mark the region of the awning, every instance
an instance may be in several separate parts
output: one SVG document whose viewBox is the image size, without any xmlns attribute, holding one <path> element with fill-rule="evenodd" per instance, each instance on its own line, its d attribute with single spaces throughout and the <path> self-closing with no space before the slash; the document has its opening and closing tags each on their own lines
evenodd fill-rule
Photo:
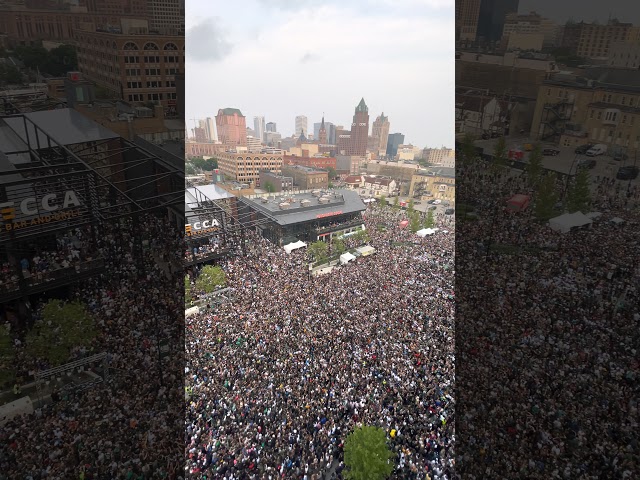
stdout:
<svg viewBox="0 0 640 480">
<path fill-rule="evenodd" d="M 420 237 L 424 237 L 429 235 L 433 235 L 438 230 L 436 229 L 426 228 L 424 229 L 419 230 L 415 233 Z"/>
<path fill-rule="evenodd" d="M 304 247 L 308 246 L 305 242 L 301 241 L 296 241 L 298 242 L 291 243 L 284 246 L 284 250 L 288 253 L 290 253 L 294 250 Z"/>
<path fill-rule="evenodd" d="M 576 212 L 574 213 L 567 213 L 551 219 L 549 222 L 549 226 L 552 230 L 557 231 L 562 233 L 566 233 L 570 231 L 574 228 L 578 228 L 591 225 L 593 221 L 581 212 Z"/>
<path fill-rule="evenodd" d="M 349 252 L 343 253 L 345 254 L 340 255 L 340 263 L 344 265 L 351 261 L 356 259 L 356 257 L 352 254 Z"/>
<path fill-rule="evenodd" d="M 367 246 L 360 247 L 355 250 L 362 256 L 367 256 L 372 254 L 376 252 L 375 248 L 372 247 L 367 245 Z"/>
<path fill-rule="evenodd" d="M 409 222 L 408 220 L 404 220 L 399 223 L 399 228 L 402 229 L 406 228 L 408 226 Z"/>
</svg>

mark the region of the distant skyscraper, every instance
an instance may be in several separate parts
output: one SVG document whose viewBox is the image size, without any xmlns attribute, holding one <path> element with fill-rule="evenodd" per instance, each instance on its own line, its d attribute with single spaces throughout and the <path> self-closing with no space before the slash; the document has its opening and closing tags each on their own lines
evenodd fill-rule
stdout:
<svg viewBox="0 0 640 480">
<path fill-rule="evenodd" d="M 325 120 L 325 127 L 327 134 L 327 144 L 335 144 L 335 125 L 331 122 Z M 313 124 L 314 128 L 314 138 L 319 138 L 319 134 L 321 125 L 321 121 Z"/>
<path fill-rule="evenodd" d="M 456 41 L 475 41 L 477 32 L 479 15 L 481 0 L 457 0 L 455 3 L 455 36 Z"/>
<path fill-rule="evenodd" d="M 246 146 L 246 139 L 247 133 L 246 128 L 246 119 L 242 114 L 240 110 L 235 108 L 226 108 L 224 109 L 220 109 L 216 118 L 216 125 L 219 141 L 225 145 L 232 146 Z"/>
<path fill-rule="evenodd" d="M 216 133 L 215 129 L 215 125 L 214 121 L 211 117 L 207 117 L 206 122 L 206 128 L 207 136 L 209 141 L 213 142 L 217 141 Z"/>
<path fill-rule="evenodd" d="M 386 152 L 388 156 L 392 158 L 396 156 L 398 151 L 398 146 L 404 144 L 404 135 L 400 133 L 393 133 L 388 136 L 388 140 Z"/>
<path fill-rule="evenodd" d="M 269 132 L 277 132 L 277 127 L 275 122 L 268 122 L 266 125 L 266 131 Z"/>
<path fill-rule="evenodd" d="M 185 21 L 184 12 L 185 8 L 183 0 L 147 0 L 147 13 L 149 20 L 149 28 L 150 32 L 157 32 L 163 35 L 177 35 L 184 34 L 185 28 Z"/>
<path fill-rule="evenodd" d="M 386 153 L 388 137 L 390 125 L 388 118 L 384 116 L 384 112 L 379 116 L 377 117 L 372 126 L 372 136 L 374 139 L 375 153 L 381 155 L 385 155 Z"/>
<path fill-rule="evenodd" d="M 296 116 L 295 121 L 295 137 L 299 137 L 301 133 L 306 137 L 308 130 L 308 120 L 306 116 L 300 115 L 301 116 Z"/>
<path fill-rule="evenodd" d="M 264 116 L 257 116 L 255 117 L 254 118 L 254 127 L 255 137 L 259 139 L 260 139 L 261 142 L 264 142 L 266 129 L 265 120 Z"/>
<path fill-rule="evenodd" d="M 355 112 L 351 126 L 351 130 L 348 155 L 358 156 L 362 156 L 366 155 L 367 146 L 368 142 L 369 122 L 368 108 L 363 98 L 361 100 L 355 109 Z"/>
<path fill-rule="evenodd" d="M 480 4 L 477 33 L 476 37 L 478 41 L 487 42 L 496 42 L 500 40 L 502 36 L 506 15 L 509 13 L 518 12 L 519 0 L 482 0 Z"/>
</svg>

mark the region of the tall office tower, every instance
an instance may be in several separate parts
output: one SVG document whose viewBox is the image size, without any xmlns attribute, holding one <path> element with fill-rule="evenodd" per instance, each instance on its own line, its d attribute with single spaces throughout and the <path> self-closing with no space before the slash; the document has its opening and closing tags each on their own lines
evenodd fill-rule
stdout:
<svg viewBox="0 0 640 480">
<path fill-rule="evenodd" d="M 139 15 L 142 17 L 147 17 L 147 0 L 86 0 L 86 4 L 87 12 L 92 13 L 115 15 Z"/>
<path fill-rule="evenodd" d="M 518 11 L 519 0 L 481 0 L 476 37 L 477 41 L 490 43 L 499 41 L 502 36 L 506 15 Z"/>
<path fill-rule="evenodd" d="M 185 31 L 185 18 L 184 20 L 185 11 L 184 0 L 148 0 L 147 5 L 147 12 L 149 20 L 149 29 L 150 33 L 158 33 L 162 35 L 183 35 Z"/>
<path fill-rule="evenodd" d="M 255 137 L 259 139 L 261 142 L 265 142 L 265 131 L 266 133 L 265 116 L 255 116 L 254 119 L 254 127 Z"/>
<path fill-rule="evenodd" d="M 396 156 L 398 151 L 398 147 L 404 143 L 404 135 L 400 133 L 392 133 L 394 134 L 389 134 L 386 152 L 388 157 L 392 158 Z"/>
<path fill-rule="evenodd" d="M 356 108 L 351 127 L 349 146 L 349 151 L 348 155 L 357 156 L 362 156 L 366 155 L 368 141 L 369 121 L 368 108 L 363 98 L 362 98 Z"/>
<path fill-rule="evenodd" d="M 277 127 L 275 122 L 268 122 L 266 125 L 266 132 L 277 132 Z"/>
<path fill-rule="evenodd" d="M 207 137 L 209 137 L 209 141 L 211 142 L 215 142 L 219 139 L 216 136 L 216 129 L 214 121 L 213 123 L 213 118 L 209 117 L 207 117 L 206 123 Z"/>
<path fill-rule="evenodd" d="M 306 116 L 300 115 L 301 116 L 296 116 L 295 121 L 295 137 L 299 137 L 301 133 L 306 137 L 308 130 L 308 120 Z"/>
<path fill-rule="evenodd" d="M 474 42 L 476 38 L 481 0 L 457 0 L 455 3 L 455 23 L 456 41 Z"/>
<path fill-rule="evenodd" d="M 216 119 L 216 127 L 219 141 L 225 145 L 232 146 L 246 146 L 247 142 L 246 138 L 247 136 L 246 118 L 242 114 L 240 110 L 235 108 L 225 108 L 219 110 Z"/>
<path fill-rule="evenodd" d="M 388 117 L 384 117 L 384 112 L 379 116 L 377 117 L 372 126 L 372 136 L 376 139 L 374 144 L 375 148 L 375 153 L 382 155 L 386 154 L 387 143 L 388 139 L 390 124 Z"/>
</svg>

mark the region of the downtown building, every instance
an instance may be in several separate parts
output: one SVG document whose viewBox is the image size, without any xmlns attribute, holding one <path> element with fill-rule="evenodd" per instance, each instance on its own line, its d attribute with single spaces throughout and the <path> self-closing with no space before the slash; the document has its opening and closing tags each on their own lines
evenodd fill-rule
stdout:
<svg viewBox="0 0 640 480">
<path fill-rule="evenodd" d="M 251 184 L 256 185 L 259 181 L 260 171 L 265 170 L 282 174 L 283 154 L 252 153 L 248 152 L 224 152 L 213 155 L 213 157 L 218 163 L 218 168 L 224 176 L 226 180 L 230 180 L 245 184 Z"/>
<path fill-rule="evenodd" d="M 390 124 L 388 117 L 384 116 L 384 112 L 379 116 L 377 117 L 372 126 L 372 146 L 371 151 L 376 153 L 379 156 L 385 156 L 386 154 L 389 132 Z"/>
<path fill-rule="evenodd" d="M 218 138 L 219 142 L 228 147 L 247 146 L 247 132 L 246 119 L 242 114 L 240 110 L 235 108 L 225 108 L 219 110 L 216 116 L 216 123 Z"/>
<path fill-rule="evenodd" d="M 337 129 L 336 133 L 337 139 L 337 150 L 340 155 L 355 156 L 366 156 L 369 137 L 369 121 L 368 108 L 363 97 L 357 106 L 356 106 L 350 131 L 342 129 Z"/>
</svg>

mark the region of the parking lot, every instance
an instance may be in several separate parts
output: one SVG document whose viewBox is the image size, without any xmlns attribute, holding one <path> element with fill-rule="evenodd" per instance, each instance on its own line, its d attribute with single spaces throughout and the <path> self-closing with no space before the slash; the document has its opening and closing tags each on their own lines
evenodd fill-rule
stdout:
<svg viewBox="0 0 640 480">
<path fill-rule="evenodd" d="M 559 155 L 553 156 L 547 156 L 543 157 L 542 165 L 546 168 L 565 175 L 575 175 L 577 168 L 577 164 L 584 159 L 593 159 L 596 163 L 595 167 L 589 170 L 592 178 L 596 179 L 605 177 L 610 178 L 615 178 L 620 167 L 624 166 L 635 165 L 640 167 L 640 160 L 632 157 L 618 162 L 608 155 L 603 155 L 594 157 L 590 157 L 585 154 L 578 154 L 574 153 L 575 147 L 552 146 L 542 143 L 543 148 L 551 147 L 560 151 Z M 506 137 L 506 143 L 507 149 L 519 147 L 520 149 L 526 143 L 532 143 L 527 137 Z M 484 149 L 484 154 L 492 154 L 493 150 L 498 139 L 492 139 L 488 140 L 477 140 L 476 145 Z M 526 164 L 531 153 L 524 151 L 522 162 Z M 631 185 L 636 185 L 640 180 L 640 176 L 631 181 Z M 621 180 L 625 182 L 629 182 L 629 180 Z"/>
</svg>

